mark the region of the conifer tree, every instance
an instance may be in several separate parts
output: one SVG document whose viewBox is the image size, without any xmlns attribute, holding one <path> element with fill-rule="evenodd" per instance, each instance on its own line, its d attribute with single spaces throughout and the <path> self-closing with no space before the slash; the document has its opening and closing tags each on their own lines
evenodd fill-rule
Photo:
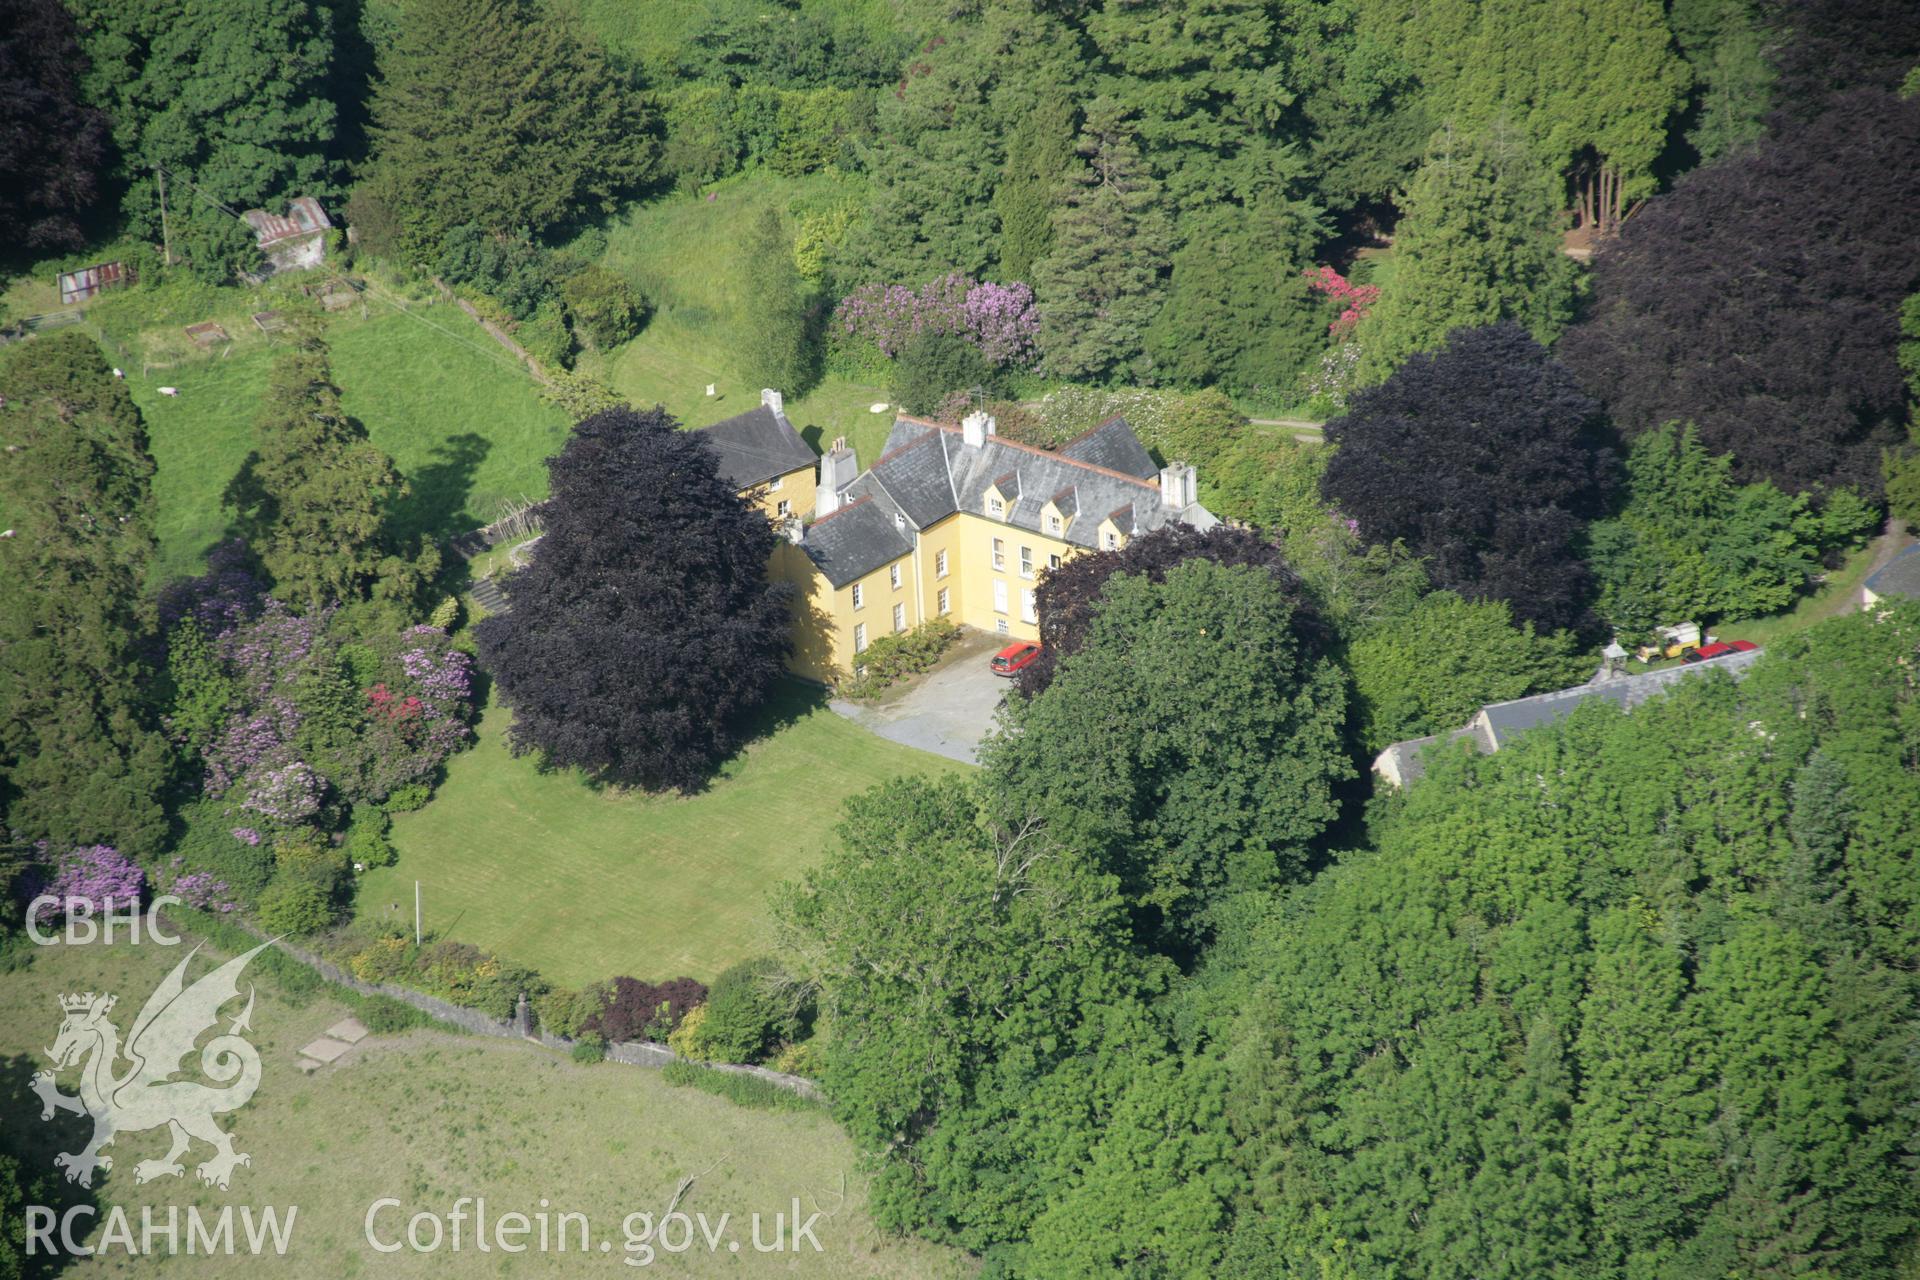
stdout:
<svg viewBox="0 0 1920 1280">
<path fill-rule="evenodd" d="M 1041 307 L 1040 343 L 1047 369 L 1064 377 L 1097 378 L 1141 372 L 1146 331 L 1165 294 L 1162 278 L 1171 230 L 1159 189 L 1140 156 L 1128 111 L 1116 100 L 1103 96 L 1088 104 L 1078 149 L 1083 159 L 1074 172 L 1062 204 L 1053 217 L 1053 249 L 1035 269 L 1035 288 Z"/>
<path fill-rule="evenodd" d="M 1191 217 L 1186 245 L 1174 255 L 1166 302 L 1150 328 L 1147 341 L 1156 375 L 1172 382 L 1199 386 L 1216 385 L 1247 393 L 1289 392 L 1299 371 L 1323 349 L 1325 338 L 1322 310 L 1303 278 L 1322 229 L 1312 205 L 1276 200 L 1243 207 L 1231 205 Z"/>
<path fill-rule="evenodd" d="M 999 220 L 999 272 L 1004 281 L 1030 281 L 1035 265 L 1046 256 L 1052 244 L 1052 223 L 1061 174 L 1069 169 L 1073 155 L 1073 105 L 1062 97 L 1034 104 L 1034 108 L 1014 123 L 1007 140 L 1007 155 L 993 201 Z"/>
<path fill-rule="evenodd" d="M 389 457 L 370 442 L 364 425 L 345 411 L 332 376 L 326 345 L 316 332 L 302 331 L 293 349 L 275 362 L 256 432 L 256 446 L 228 487 L 224 501 L 235 513 L 234 532 L 245 540 L 274 581 L 276 594 L 300 611 L 357 601 L 373 593 L 400 599 L 410 595 L 418 573 L 430 573 L 435 564 L 411 565 L 395 554 L 387 524 L 394 505 L 410 491 Z"/>
<path fill-rule="evenodd" d="M 171 757 L 144 696 L 150 673 L 144 646 L 148 621 L 142 590 L 154 551 L 150 484 L 153 468 L 140 413 L 89 337 L 71 332 L 37 339 L 13 351 L 0 367 L 8 402 L 0 417 L 0 684 L 0 832 L 61 845 L 108 843 L 135 857 L 158 851 L 167 829 L 159 798 L 167 782 Z"/>
<path fill-rule="evenodd" d="M 423 259 L 432 256 L 446 231 L 470 222 L 488 230 L 540 232 L 587 211 L 609 211 L 617 197 L 647 178 L 654 151 L 639 96 L 568 17 L 526 0 L 421 0 L 410 5 L 393 43 L 381 58 L 381 76 L 371 104 L 375 153 L 365 193 L 398 224 L 402 248 Z"/>
<path fill-rule="evenodd" d="M 1549 342 L 1571 316 L 1573 265 L 1561 252 L 1554 225 L 1556 202 L 1553 185 L 1517 146 L 1517 137 L 1501 130 L 1479 136 L 1448 128 L 1435 135 L 1423 165 L 1408 188 L 1396 237 L 1392 273 L 1381 298 L 1355 334 L 1364 348 L 1360 376 L 1371 383 L 1381 381 L 1412 353 L 1440 347 L 1452 330 L 1514 320 L 1541 342 Z"/>
</svg>

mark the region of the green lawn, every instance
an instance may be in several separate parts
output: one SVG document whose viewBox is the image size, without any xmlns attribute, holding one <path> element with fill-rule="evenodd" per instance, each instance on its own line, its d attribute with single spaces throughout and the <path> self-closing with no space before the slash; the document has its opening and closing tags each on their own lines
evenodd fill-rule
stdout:
<svg viewBox="0 0 1920 1280">
<path fill-rule="evenodd" d="M 632 209 L 609 229 L 603 263 L 629 278 L 655 304 L 655 315 L 639 337 L 608 354 L 587 356 L 583 364 L 635 405 L 662 404 L 686 425 L 699 427 L 757 406 L 761 388 L 746 381 L 732 358 L 735 327 L 753 304 L 753 283 L 734 253 L 758 215 L 770 205 L 786 211 L 828 205 L 851 197 L 847 184 L 822 174 L 796 180 L 758 172 L 716 185 L 712 198 L 686 193 Z M 894 418 L 892 412 L 870 413 L 870 404 L 889 400 L 887 390 L 830 375 L 801 396 L 786 387 L 788 415 L 818 451 L 839 435 L 847 435 L 864 463 L 876 457 Z M 704 394 L 709 383 L 718 389 L 714 398 Z"/>
<path fill-rule="evenodd" d="M 882 740 L 818 705 L 796 688 L 786 710 L 793 718 L 732 761 L 707 792 L 687 798 L 592 789 L 571 772 L 542 772 L 533 758 L 510 756 L 505 743 L 506 712 L 496 706 L 485 713 L 477 745 L 452 760 L 446 780 L 426 809 L 396 818 L 393 834 L 400 863 L 365 876 L 357 898 L 362 919 L 411 918 L 414 880 L 421 881 L 427 927 L 535 967 L 553 980 L 574 986 L 623 974 L 655 980 L 685 974 L 710 982 L 726 966 L 769 949 L 768 890 L 819 861 L 845 798 L 899 773 L 942 774 L 965 767 Z"/>
<path fill-rule="evenodd" d="M 377 306 L 368 318 L 335 321 L 329 332 L 335 375 L 348 409 L 365 423 L 373 441 L 393 457 L 414 488 L 400 515 L 403 528 L 441 535 L 485 524 L 506 500 L 544 496 L 547 480 L 544 462 L 565 440 L 565 416 L 539 399 L 533 384 L 469 319 L 450 306 L 427 309 L 433 326 Z M 162 575 L 192 572 L 225 527 L 220 496 L 251 447 L 253 424 L 274 352 L 267 344 L 237 345 L 233 354 L 151 371 L 127 370 L 129 386 L 145 417 L 157 466 L 155 482 Z M 159 394 L 161 385 L 179 389 L 175 398 Z"/>
<path fill-rule="evenodd" d="M 108 1150 L 115 1168 L 95 1175 L 92 1196 L 100 1213 L 122 1207 L 138 1240 L 144 1206 L 164 1228 L 170 1207 L 179 1207 L 181 1256 L 131 1259 L 121 1250 L 75 1262 L 63 1276 L 258 1277 L 621 1275 L 625 1262 L 622 1220 L 633 1211 L 661 1216 L 682 1178 L 698 1175 L 677 1206 L 714 1224 L 724 1212 L 742 1249 L 653 1255 L 661 1270 L 676 1275 L 907 1277 L 969 1275 L 974 1267 L 959 1253 L 879 1233 L 870 1216 L 867 1186 L 850 1143 L 822 1112 L 750 1111 L 699 1091 L 666 1085 L 658 1072 L 609 1064 L 584 1067 L 534 1045 L 420 1030 L 365 1040 L 345 1061 L 307 1077 L 296 1070 L 294 1052 L 345 1014 L 325 997 L 294 1002 L 269 979 L 249 973 L 242 983 L 258 982 L 248 1038 L 262 1056 L 261 1084 L 249 1103 L 218 1120 L 250 1157 L 225 1192 L 200 1185 L 192 1169 L 210 1150 L 196 1143 L 183 1176 L 134 1185 L 134 1164 L 165 1153 L 166 1131 L 124 1132 Z M 65 1112 L 46 1124 L 26 1086 L 61 1021 L 58 996 L 72 991 L 114 992 L 120 1000 L 111 1017 L 124 1034 L 159 979 L 190 950 L 190 945 L 36 948 L 30 967 L 8 975 L 0 988 L 0 1148 L 22 1161 L 24 1180 L 54 1173 L 53 1153 L 77 1150 L 89 1126 Z M 459 1197 L 485 1198 L 490 1220 L 511 1212 L 584 1212 L 594 1232 L 595 1251 L 515 1255 L 475 1250 L 470 1221 L 459 1253 L 374 1252 L 363 1228 L 370 1206 L 387 1196 L 404 1204 L 376 1220 L 384 1240 L 420 1210 L 444 1217 Z M 185 1255 L 188 1207 L 210 1216 L 242 1206 L 298 1209 L 286 1257 Z M 796 1196 L 807 1214 L 823 1211 L 814 1231 L 822 1252 L 755 1254 L 747 1215 L 788 1213 Z M 102 1218 L 79 1218 L 79 1235 L 100 1243 Z M 189 981 L 213 967 L 205 951 L 189 969 Z M 64 1093 L 75 1091 L 76 1068 L 57 1079 Z M 64 1209 L 65 1183 L 49 1202 Z M 199 1079 L 195 1056 L 182 1079 Z"/>
</svg>

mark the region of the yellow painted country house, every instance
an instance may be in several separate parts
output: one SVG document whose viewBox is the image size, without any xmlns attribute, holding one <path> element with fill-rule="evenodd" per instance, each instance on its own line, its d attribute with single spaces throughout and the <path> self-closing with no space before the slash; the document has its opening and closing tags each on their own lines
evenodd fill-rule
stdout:
<svg viewBox="0 0 1920 1280">
<path fill-rule="evenodd" d="M 1035 592 L 1041 571 L 1085 550 L 1118 549 L 1134 536 L 1176 521 L 1206 530 L 1219 522 L 1197 499 L 1195 471 L 1179 462 L 1160 469 L 1124 419 L 1116 416 L 1053 452 L 998 437 L 992 417 L 977 412 L 955 427 L 903 415 L 896 419 L 882 455 L 864 471 L 843 440 L 818 459 L 818 478 L 796 466 L 778 473 L 778 489 L 771 469 L 812 453 L 780 412 L 778 393 L 766 392 L 762 409 L 707 429 L 723 459 L 722 470 L 745 496 L 782 523 L 787 540 L 774 556 L 771 573 L 797 585 L 794 670 L 823 682 L 848 672 L 871 641 L 942 615 L 964 626 L 1013 638 L 1038 638 Z M 790 437 L 776 444 L 769 438 L 781 428 Z"/>
</svg>

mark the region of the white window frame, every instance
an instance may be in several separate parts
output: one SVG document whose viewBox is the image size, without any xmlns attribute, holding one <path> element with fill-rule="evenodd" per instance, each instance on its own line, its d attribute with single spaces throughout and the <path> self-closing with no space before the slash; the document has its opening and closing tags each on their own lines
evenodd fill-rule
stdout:
<svg viewBox="0 0 1920 1280">
<path fill-rule="evenodd" d="M 1019 571 L 1022 578 L 1031 579 L 1035 576 L 1032 548 L 1028 546 L 1020 546 L 1020 567 Z"/>
<path fill-rule="evenodd" d="M 936 554 L 935 561 L 936 577 L 942 579 L 948 577 L 948 553 L 946 549 L 941 549 Z"/>
<path fill-rule="evenodd" d="M 1031 624 L 1037 624 L 1037 611 L 1036 592 L 1031 589 L 1023 589 L 1021 593 L 1021 615 L 1024 622 Z"/>
<path fill-rule="evenodd" d="M 904 632 L 907 628 L 906 607 L 904 602 L 897 602 L 893 607 L 893 629 L 895 633 Z"/>
<path fill-rule="evenodd" d="M 1050 533 L 1058 534 L 1062 532 L 1063 526 L 1062 518 L 1057 514 L 1053 514 L 1048 517 L 1048 529 Z"/>
<path fill-rule="evenodd" d="M 946 588 L 940 588 L 937 593 L 937 612 L 943 616 L 951 612 L 950 590 Z"/>
<path fill-rule="evenodd" d="M 902 583 L 901 567 L 897 562 L 890 567 L 889 575 L 891 587 L 895 590 L 900 589 Z"/>
<path fill-rule="evenodd" d="M 1119 537 L 1117 531 L 1109 530 L 1104 533 L 1103 548 L 1111 551 L 1119 548 Z"/>
<path fill-rule="evenodd" d="M 857 654 L 865 651 L 868 647 L 867 628 L 865 623 L 856 623 L 853 632 L 854 652 Z"/>
<path fill-rule="evenodd" d="M 987 511 L 990 516 L 1005 519 L 1006 505 L 1003 499 L 997 495 L 989 494 L 986 501 Z"/>
<path fill-rule="evenodd" d="M 1004 570 L 1006 565 L 1005 548 L 1005 540 L 997 537 L 992 539 L 992 565 L 995 570 Z"/>
<path fill-rule="evenodd" d="M 1062 556 L 1058 553 L 1049 553 L 1049 569 L 1056 569 L 1060 567 L 1062 563 Z"/>
<path fill-rule="evenodd" d="M 767 487 L 769 491 L 778 491 L 783 487 L 784 481 L 784 476 L 776 476 L 768 482 Z"/>
<path fill-rule="evenodd" d="M 1010 635 L 1010 626 L 1008 620 L 1003 617 L 996 620 L 996 630 L 999 635 Z"/>
<path fill-rule="evenodd" d="M 1008 611 L 1009 606 L 1008 599 L 1009 595 L 1006 581 L 1002 579 L 995 579 L 993 585 L 993 607 L 996 612 L 1005 615 Z"/>
<path fill-rule="evenodd" d="M 851 592 L 852 608 L 857 611 L 864 608 L 864 597 L 863 584 L 855 583 L 852 587 Z"/>
<path fill-rule="evenodd" d="M 776 503 L 776 514 L 782 518 L 788 518 L 791 514 L 791 501 L 782 499 Z"/>
</svg>

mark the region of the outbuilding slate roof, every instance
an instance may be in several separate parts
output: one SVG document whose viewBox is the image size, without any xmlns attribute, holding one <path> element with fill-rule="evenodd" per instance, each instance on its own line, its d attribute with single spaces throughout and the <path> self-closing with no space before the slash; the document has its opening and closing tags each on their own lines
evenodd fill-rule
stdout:
<svg viewBox="0 0 1920 1280">
<path fill-rule="evenodd" d="M 870 497 L 854 501 L 809 525 L 801 548 L 836 590 L 911 552 L 912 545 L 907 533 L 897 526 L 892 505 Z"/>
<path fill-rule="evenodd" d="M 1896 596 L 1920 600 L 1920 543 L 1902 552 L 1886 565 L 1865 580 L 1864 586 L 1882 599 Z"/>
<path fill-rule="evenodd" d="M 923 529 L 961 510 L 984 514 L 987 489 L 995 486 L 1008 500 L 1005 524 L 1040 533 L 1047 499 L 1056 497 L 1064 514 L 1075 515 L 1062 534 L 1047 534 L 1086 548 L 1098 547 L 1099 513 L 1111 513 L 1116 525 L 1126 533 L 1148 532 L 1176 519 L 1206 529 L 1218 521 L 1198 502 L 1177 512 L 1164 507 L 1152 462 L 1123 419 L 1114 419 L 1096 429 L 1105 455 L 1124 460 L 1123 435 L 1146 463 L 1147 475 L 1135 475 L 1088 459 L 989 436 L 981 446 L 967 446 L 960 428 L 904 416 L 897 418 L 882 456 L 845 490 L 847 499 L 871 498 L 891 512 L 900 511 L 915 529 Z"/>
<path fill-rule="evenodd" d="M 718 454 L 720 474 L 739 492 L 799 469 L 814 466 L 817 457 L 784 415 L 764 405 L 700 429 Z"/>
<path fill-rule="evenodd" d="M 1635 676 L 1627 676 L 1540 695 L 1484 706 L 1475 722 L 1483 750 L 1497 750 L 1521 732 L 1568 716 L 1575 707 L 1591 699 L 1604 698 L 1628 710 L 1693 676 L 1720 669 L 1739 676 L 1760 657 L 1761 650 L 1749 650 Z"/>
</svg>

